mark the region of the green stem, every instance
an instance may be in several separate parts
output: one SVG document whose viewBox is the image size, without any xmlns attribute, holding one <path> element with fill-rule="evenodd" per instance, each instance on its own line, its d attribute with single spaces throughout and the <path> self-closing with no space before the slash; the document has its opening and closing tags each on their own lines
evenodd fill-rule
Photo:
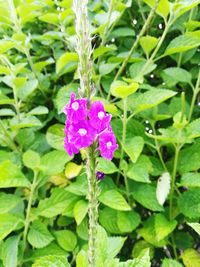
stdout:
<svg viewBox="0 0 200 267">
<path fill-rule="evenodd" d="M 96 164 L 97 166 L 95 151 L 95 144 L 88 149 L 88 151 L 86 168 L 88 183 L 88 192 L 89 208 L 88 212 L 89 216 L 89 240 L 88 259 L 89 267 L 97 267 L 96 259 L 97 249 L 97 235 L 98 215 L 98 189 L 96 175 Z"/>
<path fill-rule="evenodd" d="M 120 167 L 121 166 L 124 155 L 124 151 L 123 146 L 125 144 L 126 140 L 126 136 L 127 120 L 127 98 L 126 98 L 124 99 L 123 100 L 123 108 L 124 112 L 123 115 L 123 119 L 122 123 L 123 123 L 122 133 L 121 152 L 120 156 L 119 169 Z M 128 179 L 125 173 L 123 173 L 125 186 L 126 188 L 126 193 L 129 203 L 130 201 L 130 191 L 129 186 Z M 117 176 L 117 184 L 119 183 L 120 171 Z"/>
<path fill-rule="evenodd" d="M 152 8 L 150 13 L 149 14 L 148 18 L 146 19 L 145 23 L 142 28 L 139 34 L 139 36 L 138 34 L 136 40 L 133 44 L 132 47 L 127 56 L 124 60 L 115 77 L 114 80 L 117 80 L 118 78 L 121 74 L 125 68 L 129 60 L 132 55 L 133 52 L 138 45 L 141 37 L 144 35 L 153 17 L 156 10 L 158 4 L 158 0 L 157 0 L 154 7 Z M 108 98 L 109 100 L 109 97 Z"/>
<path fill-rule="evenodd" d="M 164 169 L 168 172 L 168 170 L 165 163 L 164 162 L 161 151 L 160 146 L 157 139 L 155 139 L 155 143 L 157 152 L 159 157 Z M 153 134 L 156 135 L 156 131 L 154 123 L 151 123 L 152 131 L 153 129 Z"/>
<path fill-rule="evenodd" d="M 166 22 L 166 25 L 162 35 L 159 41 L 150 58 L 149 58 L 144 66 L 141 71 L 141 75 L 143 75 L 143 72 L 144 74 L 146 69 L 147 71 L 148 66 L 155 61 L 154 60 L 154 59 L 156 55 L 164 41 L 170 27 L 172 23 L 172 20 L 170 16 L 168 22 Z M 158 59 L 159 58 L 155 59 L 158 60 Z"/>
<path fill-rule="evenodd" d="M 180 146 L 175 146 L 175 152 L 174 163 L 173 170 L 171 178 L 171 187 L 169 199 L 169 217 L 171 221 L 173 218 L 173 202 L 175 187 L 176 176 L 178 160 L 180 150 Z"/>
<path fill-rule="evenodd" d="M 195 104 L 196 98 L 199 92 L 200 80 L 200 68 L 199 71 L 197 81 L 195 87 L 193 91 L 193 95 L 190 107 L 189 115 L 188 120 L 190 121 L 192 117 Z"/>
<path fill-rule="evenodd" d="M 43 96 L 46 98 L 46 96 L 42 88 L 39 75 L 38 76 L 37 70 L 36 70 L 33 62 L 31 57 L 29 49 L 26 47 L 25 48 L 25 52 L 28 62 L 33 73 L 35 77 L 38 81 L 38 87 Z"/>
<path fill-rule="evenodd" d="M 26 245 L 27 235 L 30 223 L 30 214 L 33 200 L 34 194 L 37 184 L 37 177 L 38 173 L 35 171 L 34 170 L 34 175 L 32 185 L 31 183 L 30 193 L 28 201 L 27 209 L 26 210 L 26 214 L 24 230 L 23 235 L 22 248 L 23 254 L 26 248 Z"/>
</svg>

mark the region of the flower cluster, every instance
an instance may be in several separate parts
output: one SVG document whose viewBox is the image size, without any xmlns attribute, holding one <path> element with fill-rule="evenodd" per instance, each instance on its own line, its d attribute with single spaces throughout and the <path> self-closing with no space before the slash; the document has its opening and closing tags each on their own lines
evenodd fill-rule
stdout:
<svg viewBox="0 0 200 267">
<path fill-rule="evenodd" d="M 68 154 L 71 156 L 78 153 L 81 148 L 85 148 L 90 146 L 94 141 L 98 141 L 100 154 L 103 157 L 110 160 L 113 158 L 113 153 L 118 147 L 115 136 L 110 125 L 111 115 L 105 112 L 103 103 L 99 101 L 94 101 L 88 110 L 88 100 L 85 98 L 80 99 L 76 99 L 75 93 L 72 93 L 70 97 L 70 103 L 64 108 L 64 112 L 67 116 L 65 128 L 65 134 L 64 147 Z"/>
</svg>

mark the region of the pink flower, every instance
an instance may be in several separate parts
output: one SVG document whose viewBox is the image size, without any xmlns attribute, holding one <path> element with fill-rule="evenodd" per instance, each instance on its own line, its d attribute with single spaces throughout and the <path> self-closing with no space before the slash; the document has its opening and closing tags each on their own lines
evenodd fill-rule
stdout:
<svg viewBox="0 0 200 267">
<path fill-rule="evenodd" d="M 101 156 L 109 160 L 112 160 L 114 152 L 118 149 L 118 145 L 117 145 L 115 136 L 112 130 L 106 130 L 100 134 L 99 137 L 99 148 Z"/>
<path fill-rule="evenodd" d="M 81 121 L 76 124 L 72 125 L 70 125 L 68 134 L 71 138 L 71 141 L 75 146 L 77 149 L 89 147 L 93 142 L 95 138 L 96 134 L 96 130 L 91 126 L 89 121 L 87 120 L 83 121 Z"/>
<path fill-rule="evenodd" d="M 109 125 L 111 119 L 111 115 L 106 113 L 104 109 L 104 107 L 103 103 L 99 101 L 95 101 L 92 105 L 90 110 L 89 113 L 90 122 L 93 128 L 94 127 L 97 131 L 99 133 L 106 129 Z"/>
<path fill-rule="evenodd" d="M 69 123 L 70 122 L 77 123 L 80 121 L 85 119 L 87 115 L 88 110 L 87 109 L 87 99 L 85 98 L 79 99 L 75 99 L 75 93 L 71 93 L 70 98 L 70 102 L 64 109 L 64 113 L 67 115 Z"/>
</svg>

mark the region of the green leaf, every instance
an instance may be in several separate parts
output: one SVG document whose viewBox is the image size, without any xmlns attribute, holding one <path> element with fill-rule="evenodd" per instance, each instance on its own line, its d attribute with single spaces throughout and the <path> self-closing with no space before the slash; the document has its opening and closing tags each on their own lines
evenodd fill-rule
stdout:
<svg viewBox="0 0 200 267">
<path fill-rule="evenodd" d="M 121 232 L 118 226 L 117 221 L 117 212 L 119 211 L 106 207 L 104 209 L 100 210 L 99 215 L 99 220 L 101 224 L 106 230 L 107 232 L 115 234 L 121 234 Z"/>
<path fill-rule="evenodd" d="M 155 237 L 157 237 L 156 235 L 155 220 L 155 216 L 150 216 L 145 222 L 144 220 L 143 226 L 144 224 L 143 228 L 139 229 L 139 233 L 145 240 L 147 242 L 157 247 L 162 247 L 167 244 L 165 239 L 159 240 Z"/>
<path fill-rule="evenodd" d="M 59 23 L 59 19 L 57 14 L 55 13 L 47 13 L 45 14 L 40 16 L 39 18 L 40 20 L 45 22 L 48 23 L 57 25 Z"/>
<path fill-rule="evenodd" d="M 182 267 L 184 266 L 177 261 L 172 259 L 169 259 L 165 258 L 162 263 L 162 266 L 160 267 Z"/>
<path fill-rule="evenodd" d="M 110 258 L 114 258 L 119 253 L 125 242 L 127 238 L 125 237 L 108 237 L 108 250 L 107 254 L 109 257 Z"/>
<path fill-rule="evenodd" d="M 58 74 L 62 72 L 62 74 L 68 72 L 69 70 L 72 71 L 68 68 L 70 63 L 77 63 L 78 61 L 78 54 L 73 52 L 67 52 L 60 56 L 56 63 L 56 73 Z"/>
<path fill-rule="evenodd" d="M 176 93 L 170 90 L 164 89 L 152 89 L 142 94 L 137 97 L 136 102 L 134 108 L 134 112 L 137 113 L 156 106 L 170 98 L 177 94 Z"/>
<path fill-rule="evenodd" d="M 148 184 L 138 183 L 134 183 L 132 187 L 132 195 L 134 199 L 146 208 L 149 209 L 153 211 L 163 211 L 163 207 L 158 203 L 156 196 L 156 190 L 155 186 Z"/>
<path fill-rule="evenodd" d="M 15 111 L 14 113 L 13 110 L 5 108 L 4 110 L 3 107 L 0 111 L 0 116 L 14 116 L 15 115 Z"/>
<path fill-rule="evenodd" d="M 156 46 L 158 42 L 158 38 L 157 38 L 147 35 L 148 36 L 144 36 L 140 38 L 140 44 L 142 47 L 144 51 L 148 56 L 151 52 Z"/>
<path fill-rule="evenodd" d="M 0 240 L 2 240 L 3 239 L 13 231 L 22 227 L 23 226 L 22 221 L 22 219 L 11 214 L 7 213 L 3 214 L 1 214 L 0 219 Z"/>
<path fill-rule="evenodd" d="M 59 150 L 64 150 L 64 125 L 60 124 L 54 124 L 48 128 L 46 136 L 47 140 L 47 141 L 51 147 L 52 147 Z"/>
<path fill-rule="evenodd" d="M 40 215 L 38 216 L 43 216 L 49 218 L 51 218 L 58 215 L 59 214 L 61 214 L 70 207 L 71 203 L 72 203 L 78 199 L 78 197 L 68 192 L 62 188 L 54 188 L 56 189 L 52 190 L 52 193 L 50 197 L 43 200 L 40 200 L 38 207 L 36 210 L 36 214 Z"/>
<path fill-rule="evenodd" d="M 68 162 L 70 163 L 67 163 L 65 170 L 65 176 L 69 179 L 71 179 L 77 176 L 78 176 L 81 171 L 83 166 L 81 165 L 79 165 L 73 162 Z"/>
<path fill-rule="evenodd" d="M 23 86 L 19 87 L 17 93 L 19 98 L 23 101 L 27 99 L 38 87 L 38 80 L 34 79 L 32 80 L 26 81 L 26 82 Z"/>
<path fill-rule="evenodd" d="M 135 163 L 140 155 L 142 151 L 144 146 L 144 142 L 143 138 L 139 136 L 136 136 L 130 139 L 126 139 L 125 144 L 123 146 L 125 151 L 128 155 L 133 163 Z"/>
<path fill-rule="evenodd" d="M 140 223 L 140 218 L 139 214 L 134 211 L 117 211 L 117 224 L 119 228 L 119 230 L 123 233 L 127 233 L 131 232 L 135 229 L 137 228 Z"/>
<path fill-rule="evenodd" d="M 83 250 L 82 250 L 77 254 L 76 259 L 76 267 L 88 267 L 88 259 L 87 252 Z"/>
<path fill-rule="evenodd" d="M 200 204 L 199 206 L 200 200 L 200 188 L 194 188 L 190 190 L 189 190 L 178 197 L 178 205 L 180 212 L 184 214 L 186 217 L 193 218 L 199 218 L 200 216 Z"/>
<path fill-rule="evenodd" d="M 67 260 L 65 256 L 55 256 L 49 255 L 51 256 L 46 256 L 38 259 L 32 266 L 33 267 L 56 267 L 54 266 L 59 267 L 70 267 L 70 265 Z"/>
<path fill-rule="evenodd" d="M 155 217 L 155 229 L 156 237 L 157 241 L 159 241 L 163 239 L 169 235 L 175 228 L 177 224 L 177 221 L 175 220 L 168 221 L 165 217 L 165 216 L 161 214 L 157 214 Z"/>
<path fill-rule="evenodd" d="M 107 46 L 99 46 L 98 48 L 94 49 L 93 56 L 94 61 L 96 59 L 102 55 L 106 54 L 108 52 L 114 51 L 118 48 L 114 45 L 111 45 Z"/>
<path fill-rule="evenodd" d="M 0 164 L 0 188 L 19 187 L 29 187 L 30 183 L 29 182 L 25 177 L 18 167 L 19 166 L 14 165 L 10 160 L 6 160 Z"/>
<path fill-rule="evenodd" d="M 41 115 L 48 114 L 49 111 L 47 107 L 43 106 L 39 106 L 37 107 L 32 109 L 29 113 L 29 114 L 34 115 Z"/>
<path fill-rule="evenodd" d="M 130 206 L 128 204 L 121 194 L 118 191 L 114 190 L 109 190 L 107 191 L 102 193 L 99 197 L 99 201 L 105 205 L 114 209 L 119 210 L 126 211 L 131 210 Z"/>
<path fill-rule="evenodd" d="M 73 251 L 75 249 L 77 242 L 77 238 L 75 234 L 71 231 L 67 230 L 62 230 L 54 232 L 54 234 L 58 243 L 61 247 L 62 248 L 67 251 Z"/>
<path fill-rule="evenodd" d="M 131 179 L 140 182 L 146 183 L 150 183 L 151 182 L 149 179 L 149 173 L 152 169 L 152 164 L 148 157 L 144 155 L 141 155 L 137 161 L 136 163 L 129 164 L 129 166 L 126 175 Z"/>
<path fill-rule="evenodd" d="M 101 63 L 99 68 L 99 72 L 101 76 L 106 75 L 113 71 L 119 64 L 120 63 Z"/>
<path fill-rule="evenodd" d="M 183 186 L 188 187 L 200 187 L 200 174 L 198 173 L 184 173 L 181 178 L 180 184 Z"/>
<path fill-rule="evenodd" d="M 168 0 L 160 0 L 158 6 L 156 10 L 156 13 L 161 16 L 165 19 L 166 19 L 170 11 L 170 4 Z M 148 4 L 150 7 L 154 7 L 155 6 L 155 2 L 157 1 L 154 0 L 144 0 L 144 2 Z"/>
<path fill-rule="evenodd" d="M 19 196 L 12 194 L 7 194 L 3 192 L 0 192 L 0 214 L 6 213 L 13 209 L 21 202 L 22 202 L 21 198 Z"/>
<path fill-rule="evenodd" d="M 38 249 L 34 249 L 31 256 L 31 261 L 38 259 L 41 259 L 41 257 L 52 256 L 64 256 L 66 258 L 68 255 L 66 251 L 64 250 L 58 245 L 54 242 L 51 243 L 45 247 L 43 248 Z"/>
<path fill-rule="evenodd" d="M 139 89 L 139 84 L 135 82 L 130 83 L 132 84 L 126 85 L 128 84 L 122 81 L 114 81 L 111 85 L 111 86 L 110 90 L 112 95 L 119 98 L 125 98 L 137 91 L 138 87 Z"/>
<path fill-rule="evenodd" d="M 103 172 L 107 174 L 111 174 L 115 172 L 118 172 L 118 170 L 114 163 L 113 162 L 103 158 L 98 158 L 98 161 L 97 170 Z"/>
<path fill-rule="evenodd" d="M 135 36 L 135 31 L 131 28 L 126 27 L 122 26 L 124 27 L 119 27 L 114 30 L 111 32 L 111 36 L 112 38 L 121 37 L 126 37 L 131 36 L 131 37 Z"/>
<path fill-rule="evenodd" d="M 200 254 L 195 250 L 191 248 L 186 250 L 182 253 L 181 257 L 183 260 L 184 265 L 187 267 L 199 267 L 200 265 Z"/>
<path fill-rule="evenodd" d="M 46 246 L 54 240 L 54 238 L 48 230 L 46 225 L 41 222 L 38 220 L 39 221 L 34 221 L 31 225 L 30 229 L 28 233 L 28 241 L 33 247 L 37 248 L 41 248 Z"/>
<path fill-rule="evenodd" d="M 200 44 L 200 36 L 198 31 L 196 32 L 189 32 L 183 35 L 181 35 L 172 40 L 166 49 L 164 54 L 167 55 L 171 55 L 171 54 L 183 52 L 194 48 L 199 46 Z"/>
<path fill-rule="evenodd" d="M 191 227 L 200 235 L 200 224 L 198 223 L 186 223 Z"/>
<path fill-rule="evenodd" d="M 18 252 L 19 240 L 20 240 L 19 236 L 13 236 L 6 239 L 6 240 L 2 245 L 1 257 L 3 261 L 4 267 L 17 267 L 18 263 L 18 257 L 17 259 Z"/>
<path fill-rule="evenodd" d="M 187 130 L 187 134 L 191 139 L 194 138 L 200 137 L 200 119 L 197 119 L 191 122 L 191 123 L 187 125 L 186 130 Z"/>
<path fill-rule="evenodd" d="M 143 76 L 147 74 L 152 72 L 156 67 L 157 65 L 152 63 L 150 64 L 145 61 L 141 61 L 143 62 L 137 62 L 132 64 L 129 69 L 130 75 L 132 79 L 136 82 L 143 83 Z"/>
<path fill-rule="evenodd" d="M 58 150 L 54 150 L 50 152 L 49 152 L 43 156 L 42 155 L 41 161 L 41 165 L 45 167 L 44 172 L 45 174 L 50 175 L 57 174 L 63 171 L 64 169 L 65 164 L 71 160 L 71 159 L 65 151 Z"/>
<path fill-rule="evenodd" d="M 192 171 L 197 171 L 200 167 L 200 152 L 199 154 L 200 148 L 200 142 L 198 141 L 192 145 L 181 150 L 179 157 L 178 164 L 178 169 L 180 173 L 184 173 Z"/>
<path fill-rule="evenodd" d="M 171 87 L 175 85 L 179 82 L 187 83 L 191 83 L 191 81 L 192 77 L 190 73 L 184 69 L 177 67 L 169 67 L 171 68 L 164 69 L 161 74 L 162 78 L 163 78 L 165 83 L 169 86 L 171 86 Z"/>
<path fill-rule="evenodd" d="M 81 200 L 77 202 L 74 207 L 73 211 L 74 215 L 77 225 L 79 225 L 85 217 L 88 211 L 88 203 L 85 201 L 83 200 Z"/>
<path fill-rule="evenodd" d="M 26 151 L 23 155 L 23 161 L 25 166 L 31 169 L 34 169 L 39 168 L 40 164 L 40 155 L 36 152 L 32 150 L 30 150 Z"/>
</svg>

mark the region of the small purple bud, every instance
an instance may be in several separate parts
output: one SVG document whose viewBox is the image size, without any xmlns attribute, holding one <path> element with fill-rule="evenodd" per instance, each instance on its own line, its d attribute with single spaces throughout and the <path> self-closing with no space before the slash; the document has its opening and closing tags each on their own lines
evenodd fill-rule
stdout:
<svg viewBox="0 0 200 267">
<path fill-rule="evenodd" d="M 105 176 L 105 173 L 98 171 L 97 170 L 96 175 L 97 180 L 103 180 Z"/>
</svg>

